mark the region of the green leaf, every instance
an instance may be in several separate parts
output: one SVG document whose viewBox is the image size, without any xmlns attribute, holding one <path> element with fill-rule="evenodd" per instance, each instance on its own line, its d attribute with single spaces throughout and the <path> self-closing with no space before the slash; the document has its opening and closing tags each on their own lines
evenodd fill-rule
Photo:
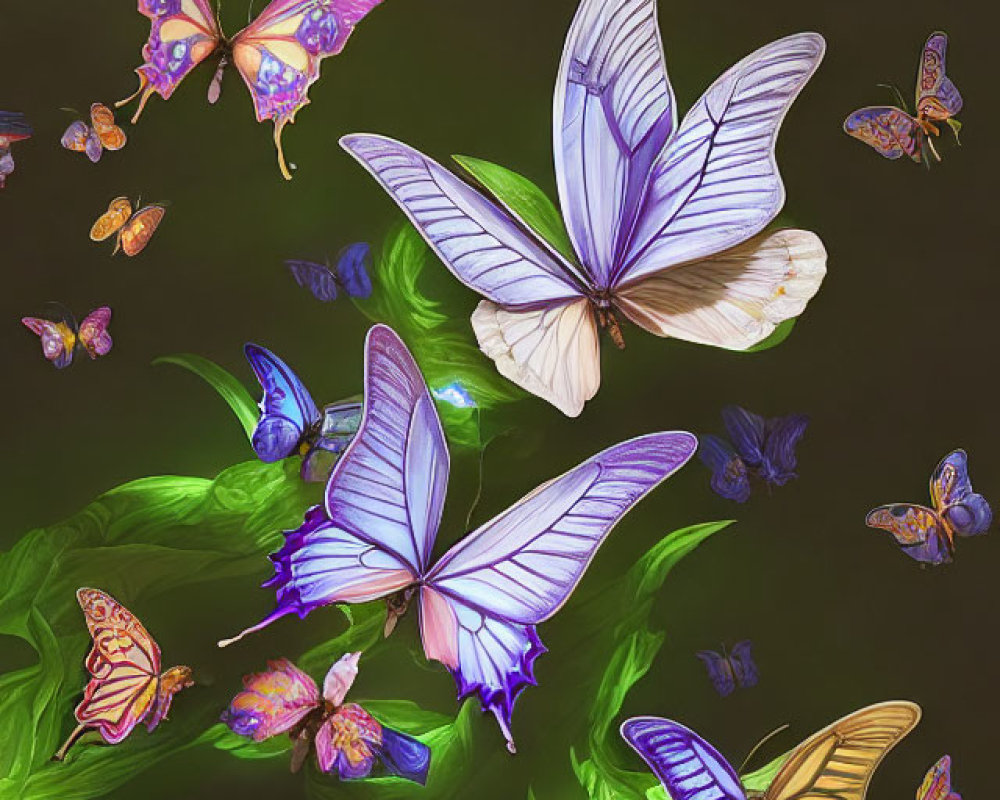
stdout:
<svg viewBox="0 0 1000 800">
<path fill-rule="evenodd" d="M 575 262 L 576 258 L 573 247 L 558 208 L 540 188 L 524 176 L 491 162 L 469 156 L 455 155 L 454 160 L 495 196 L 507 208 L 512 211 L 536 233 L 571 263 Z"/>
<path fill-rule="evenodd" d="M 780 323 L 770 335 L 760 342 L 748 348 L 742 352 L 748 353 L 759 352 L 770 349 L 779 345 L 787 339 L 796 323 L 796 318 L 791 318 Z"/>
<path fill-rule="evenodd" d="M 753 772 L 741 776 L 741 782 L 746 790 L 754 792 L 765 792 L 791 754 L 790 751 L 776 758 L 763 767 Z"/>
<path fill-rule="evenodd" d="M 159 357 L 152 362 L 154 365 L 171 364 L 181 367 L 201 377 L 223 398 L 240 422 L 248 439 L 251 439 L 259 417 L 259 409 L 245 386 L 226 370 L 210 360 L 194 354 L 184 353 Z"/>
</svg>

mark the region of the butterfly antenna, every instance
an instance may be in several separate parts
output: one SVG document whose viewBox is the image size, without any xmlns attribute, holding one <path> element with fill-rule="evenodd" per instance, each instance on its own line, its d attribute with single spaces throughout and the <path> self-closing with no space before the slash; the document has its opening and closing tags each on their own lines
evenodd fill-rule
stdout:
<svg viewBox="0 0 1000 800">
<path fill-rule="evenodd" d="M 467 515 L 465 527 L 467 532 L 471 526 L 471 520 L 480 502 L 482 495 L 484 471 L 484 459 L 486 450 L 492 439 L 483 444 L 480 450 L 478 468 L 478 476 L 476 493 Z M 481 412 L 477 405 L 476 413 L 477 436 L 481 437 Z"/>
<path fill-rule="evenodd" d="M 878 83 L 877 86 L 888 90 L 893 93 L 894 97 L 899 105 L 900 109 L 908 113 L 909 113 L 908 106 L 901 92 L 895 84 Z"/>
<path fill-rule="evenodd" d="M 737 771 L 738 774 L 742 775 L 745 768 L 752 758 L 766 742 L 789 727 L 789 723 L 785 723 L 769 733 L 764 737 L 753 747 L 744 760 Z"/>
<path fill-rule="evenodd" d="M 253 4 L 253 0 L 250 0 L 248 4 L 247 17 L 247 23 L 248 25 L 252 22 Z"/>
</svg>

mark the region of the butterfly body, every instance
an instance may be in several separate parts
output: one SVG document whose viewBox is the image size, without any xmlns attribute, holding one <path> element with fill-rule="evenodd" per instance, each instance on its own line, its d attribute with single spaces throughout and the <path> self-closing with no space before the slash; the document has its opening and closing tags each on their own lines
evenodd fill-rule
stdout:
<svg viewBox="0 0 1000 800">
<path fill-rule="evenodd" d="M 961 795 L 952 791 L 951 770 L 951 756 L 945 755 L 929 769 L 916 794 L 916 800 L 962 800 Z"/>
<path fill-rule="evenodd" d="M 310 752 L 314 751 L 319 769 L 342 779 L 356 779 L 386 775 L 394 775 L 424 784 L 430 762 L 430 749 L 412 737 L 382 725 L 360 705 L 343 701 L 356 676 L 360 653 L 348 653 L 332 666 L 325 679 L 322 693 L 310 676 L 286 659 L 268 662 L 268 671 L 244 677 L 244 690 L 233 699 L 221 718 L 235 732 L 259 742 L 286 732 L 294 743 L 291 766 L 293 773 L 300 769 Z"/>
<path fill-rule="evenodd" d="M 731 652 L 727 652 L 724 646 L 721 653 L 709 650 L 698 651 L 696 655 L 705 665 L 714 688 L 723 697 L 729 696 L 738 688 L 750 688 L 757 685 L 760 677 L 751 653 L 752 643 L 747 639 L 734 645 Z"/>
<path fill-rule="evenodd" d="M 969 537 L 987 533 L 992 521 L 992 508 L 983 496 L 973 491 L 969 475 L 967 454 L 962 450 L 956 450 L 943 458 L 931 475 L 930 492 L 933 508 L 907 503 L 889 504 L 875 508 L 865 517 L 868 527 L 889 531 L 906 554 L 919 562 L 934 565 L 950 563 L 953 558 L 956 537 Z"/>
<path fill-rule="evenodd" d="M 391 328 L 376 324 L 366 338 L 364 418 L 356 436 L 329 476 L 324 504 L 310 509 L 299 529 L 286 532 L 284 546 L 271 557 L 276 573 L 266 585 L 276 590 L 277 606 L 264 620 L 219 645 L 225 646 L 293 611 L 301 617 L 326 604 L 387 600 L 386 632 L 390 632 L 412 602 L 417 604 L 424 655 L 445 665 L 456 680 L 460 697 L 475 696 L 495 716 L 511 750 L 515 749 L 509 726 L 515 702 L 522 689 L 535 683 L 533 663 L 544 650 L 535 626 L 551 617 L 567 601 L 605 537 L 634 504 L 686 462 L 696 450 L 696 438 L 685 432 L 651 434 L 615 445 L 543 485 L 469 535 L 432 564 L 431 553 L 443 512 L 450 466 L 444 432 L 429 390 L 410 352 Z"/>
<path fill-rule="evenodd" d="M 24 114 L 19 112 L 12 112 L 0 111 L 0 189 L 4 188 L 7 177 L 13 173 L 15 165 L 10 149 L 12 143 L 28 139 L 33 135 L 33 131 Z"/>
<path fill-rule="evenodd" d="M 282 152 L 281 133 L 285 125 L 294 121 L 297 111 L 309 102 L 308 89 L 319 77 L 321 59 L 340 53 L 356 24 L 382 0 L 272 0 L 255 20 L 233 37 L 225 36 L 208 0 L 138 0 L 138 11 L 151 21 L 150 33 L 142 52 L 144 63 L 136 69 L 141 83 L 136 93 L 116 105 L 121 106 L 140 98 L 132 123 L 137 122 L 150 96 L 155 93 L 166 101 L 184 78 L 203 61 L 218 52 L 219 64 L 209 89 L 209 101 L 214 103 L 219 98 L 223 71 L 228 63 L 234 64 L 252 95 L 257 121 L 274 120 L 274 138 L 280 170 L 286 179 L 292 178 Z"/>
<path fill-rule="evenodd" d="M 803 415 L 792 415 L 767 419 L 737 406 L 727 406 L 722 411 L 722 417 L 729 439 L 708 435 L 701 437 L 700 459 L 712 470 L 711 487 L 720 496 L 739 502 L 746 502 L 751 494 L 751 478 L 759 479 L 769 487 L 782 486 L 796 476 L 797 459 L 795 450 L 808 424 L 808 418 Z"/>
<path fill-rule="evenodd" d="M 553 122 L 553 146 L 561 219 L 555 223 L 569 235 L 563 247 L 533 227 L 499 194 L 486 194 L 410 146 L 383 136 L 352 133 L 340 142 L 388 192 L 455 277 L 483 297 L 470 320 L 482 350 L 493 359 L 502 375 L 575 417 L 600 386 L 600 330 L 604 328 L 618 348 L 625 344 L 620 323 L 626 319 L 653 334 L 740 351 L 762 341 L 783 321 L 801 314 L 825 276 L 826 251 L 814 233 L 792 230 L 764 232 L 785 201 L 773 152 L 780 122 L 821 61 L 826 46 L 819 34 L 797 34 L 769 44 L 735 64 L 704 93 L 679 124 L 675 99 L 667 76 L 654 0 L 582 0 L 567 37 L 556 83 Z"/>
<path fill-rule="evenodd" d="M 115 236 L 115 246 L 113 255 L 121 251 L 130 257 L 136 256 L 146 247 L 165 216 L 165 207 L 158 204 L 149 204 L 134 211 L 131 202 L 125 197 L 117 197 L 111 201 L 107 210 L 94 223 L 89 234 L 92 241 L 99 242 Z"/>
<path fill-rule="evenodd" d="M 112 312 L 110 307 L 103 306 L 89 313 L 78 327 L 70 314 L 66 312 L 61 320 L 57 321 L 42 318 L 28 317 L 22 318 L 22 323 L 40 338 L 44 357 L 58 369 L 65 368 L 72 363 L 74 351 L 82 348 L 92 360 L 110 352 L 113 342 L 108 330 Z"/>
<path fill-rule="evenodd" d="M 77 599 L 84 613 L 93 644 L 85 663 L 91 678 L 85 689 L 83 698 L 74 711 L 78 726 L 53 758 L 61 761 L 73 743 L 89 728 L 95 728 L 108 744 L 117 744 L 129 735 L 135 726 L 144 720 L 150 732 L 167 716 L 174 694 L 194 684 L 190 667 L 179 666 L 160 673 L 160 650 L 141 622 L 124 607 L 104 592 L 94 589 L 82 588 L 77 591 Z"/>
<path fill-rule="evenodd" d="M 916 90 L 915 113 L 908 113 L 900 95 L 900 106 L 871 106 L 854 111 L 844 122 L 845 132 L 869 145 L 886 158 L 893 160 L 906 156 L 918 162 L 926 157 L 926 151 L 930 152 L 937 161 L 941 160 L 931 138 L 940 136 L 939 122 L 947 122 L 952 128 L 957 139 L 960 126 L 955 117 L 961 110 L 963 103 L 961 95 L 944 71 L 948 37 L 942 32 L 933 32 L 926 41 L 918 67 Z"/>
<path fill-rule="evenodd" d="M 96 163 L 100 160 L 104 150 L 116 151 L 122 149 L 127 142 L 127 137 L 123 130 L 116 125 L 113 112 L 106 106 L 100 103 L 93 103 L 90 110 L 90 126 L 80 119 L 70 124 L 61 138 L 61 145 L 67 150 L 85 153 L 91 162 Z"/>
<path fill-rule="evenodd" d="M 621 727 L 621 736 L 647 763 L 673 800 L 748 800 L 751 796 L 768 800 L 802 800 L 824 798 L 828 800 L 865 800 L 871 778 L 884 756 L 918 724 L 921 713 L 919 706 L 904 701 L 892 701 L 869 706 L 845 717 L 815 734 L 793 750 L 764 793 L 746 793 L 736 771 L 710 743 L 692 730 L 674 721 L 653 717 L 639 717 L 626 720 Z"/>
</svg>

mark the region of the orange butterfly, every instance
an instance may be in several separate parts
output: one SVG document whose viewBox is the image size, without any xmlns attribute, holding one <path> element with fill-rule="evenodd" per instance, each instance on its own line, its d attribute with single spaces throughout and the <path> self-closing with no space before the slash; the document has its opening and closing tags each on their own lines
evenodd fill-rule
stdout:
<svg viewBox="0 0 1000 800">
<path fill-rule="evenodd" d="M 92 677 L 85 689 L 83 698 L 74 712 L 78 725 L 52 759 L 62 762 L 68 750 L 88 728 L 96 728 L 107 743 L 116 744 L 126 738 L 135 726 L 146 718 L 147 729 L 151 731 L 167 716 L 173 695 L 182 689 L 193 685 L 191 668 L 184 666 L 173 667 L 160 675 L 160 651 L 156 643 L 135 616 L 107 594 L 96 589 L 82 588 L 77 591 L 77 599 L 84 612 L 93 644 L 85 663 Z"/>
<path fill-rule="evenodd" d="M 124 131 L 116 124 L 114 114 L 108 107 L 100 103 L 93 103 L 90 110 L 91 126 L 80 120 L 72 122 L 62 136 L 61 143 L 64 148 L 76 152 L 84 152 L 93 163 L 99 162 L 104 149 L 115 151 L 122 149 L 128 141 Z"/>
<path fill-rule="evenodd" d="M 165 215 L 165 207 L 158 204 L 151 204 L 143 207 L 133 214 L 133 208 L 128 198 L 121 196 L 111 201 L 107 210 L 99 217 L 90 230 L 90 240 L 95 241 L 103 241 L 116 234 L 116 244 L 113 255 L 121 249 L 127 256 L 135 256 L 145 248 Z"/>
</svg>

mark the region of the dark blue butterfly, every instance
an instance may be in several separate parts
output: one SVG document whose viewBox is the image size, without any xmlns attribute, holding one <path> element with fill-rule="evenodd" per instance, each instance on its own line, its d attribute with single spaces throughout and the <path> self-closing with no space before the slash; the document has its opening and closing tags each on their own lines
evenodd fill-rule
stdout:
<svg viewBox="0 0 1000 800">
<path fill-rule="evenodd" d="M 262 461 L 270 463 L 299 453 L 304 457 L 301 471 L 302 479 L 311 482 L 325 482 L 337 461 L 358 431 L 362 419 L 363 403 L 354 401 L 346 401 L 327 405 L 320 411 L 302 382 L 282 360 L 265 348 L 252 344 L 245 344 L 244 352 L 264 392 L 260 405 L 261 415 L 253 433 L 252 444 L 257 455 Z"/>
<path fill-rule="evenodd" d="M 371 295 L 372 286 L 368 272 L 372 261 L 370 247 L 367 243 L 359 242 L 346 247 L 340 252 L 335 270 L 329 266 L 303 260 L 287 260 L 285 264 L 299 285 L 310 290 L 313 295 L 322 302 L 331 302 L 337 298 L 339 289 L 351 297 L 365 298 Z"/>
<path fill-rule="evenodd" d="M 696 655 L 705 665 L 714 688 L 720 696 L 725 697 L 731 694 L 738 688 L 749 688 L 758 684 L 759 674 L 751 653 L 752 643 L 748 639 L 735 644 L 729 653 L 723 645 L 722 654 L 711 650 L 698 651 Z"/>
<path fill-rule="evenodd" d="M 713 490 L 722 497 L 742 503 L 749 499 L 751 492 L 751 478 L 760 479 L 769 486 L 781 486 L 796 476 L 796 458 L 795 449 L 808 424 L 808 417 L 796 414 L 768 419 L 737 406 L 727 406 L 722 411 L 722 419 L 730 440 L 711 435 L 701 436 L 700 458 L 712 471 L 711 485 Z"/>
</svg>

